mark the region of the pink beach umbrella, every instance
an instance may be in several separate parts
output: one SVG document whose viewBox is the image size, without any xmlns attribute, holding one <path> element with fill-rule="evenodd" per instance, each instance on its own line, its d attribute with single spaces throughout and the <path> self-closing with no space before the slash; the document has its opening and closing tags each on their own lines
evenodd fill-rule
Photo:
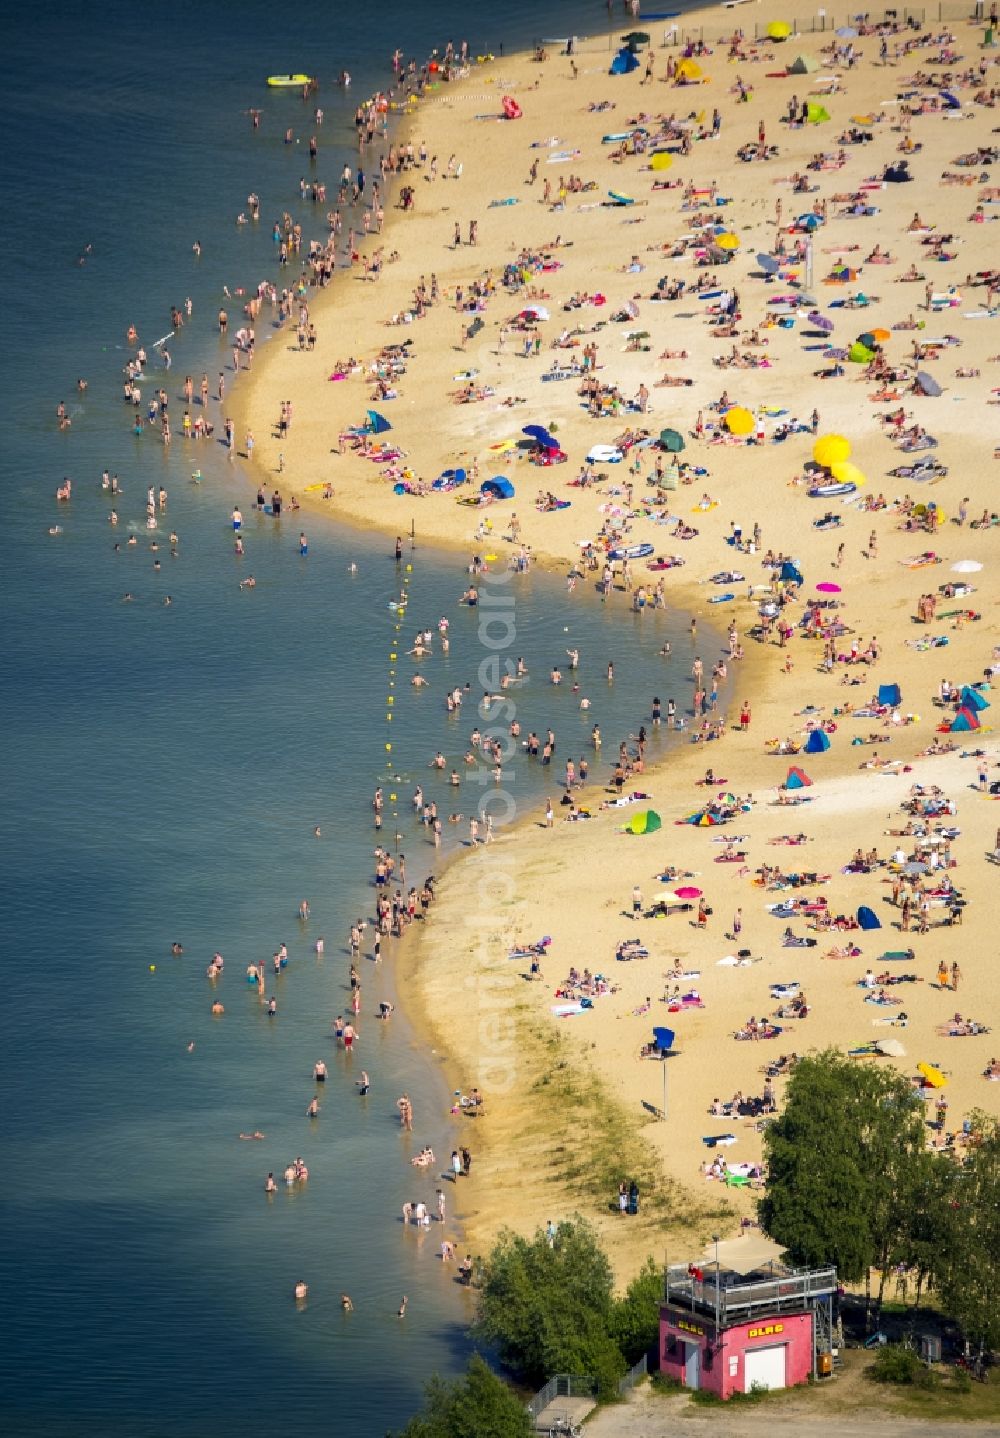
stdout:
<svg viewBox="0 0 1000 1438">
<path fill-rule="evenodd" d="M 677 897 L 684 899 L 692 899 L 702 897 L 702 891 L 698 888 L 691 886 L 683 886 L 674 891 Z"/>
</svg>

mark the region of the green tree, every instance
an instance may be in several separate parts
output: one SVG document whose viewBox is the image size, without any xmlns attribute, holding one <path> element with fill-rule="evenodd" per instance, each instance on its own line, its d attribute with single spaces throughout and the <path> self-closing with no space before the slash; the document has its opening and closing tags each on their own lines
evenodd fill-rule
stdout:
<svg viewBox="0 0 1000 1438">
<path fill-rule="evenodd" d="M 969 1116 L 974 1137 L 963 1165 L 956 1173 L 951 1208 L 951 1227 L 942 1244 L 944 1259 L 937 1279 L 943 1306 L 958 1321 L 967 1337 L 977 1343 L 981 1350 L 1000 1348 L 1000 1120 L 979 1111 Z"/>
<path fill-rule="evenodd" d="M 628 1365 L 632 1366 L 642 1358 L 643 1354 L 658 1347 L 660 1306 L 663 1300 L 663 1269 L 650 1257 L 644 1266 L 629 1284 L 625 1294 L 614 1302 L 611 1315 L 610 1330 Z"/>
<path fill-rule="evenodd" d="M 834 1264 L 845 1282 L 867 1281 L 872 1266 L 882 1269 L 881 1298 L 888 1264 L 904 1247 L 908 1214 L 907 1199 L 917 1185 L 925 1144 L 922 1114 L 905 1079 L 894 1070 L 857 1062 L 832 1051 L 800 1060 L 789 1082 L 785 1110 L 764 1134 L 769 1179 L 759 1213 L 764 1230 L 787 1250 L 793 1262 L 808 1266 Z"/>
<path fill-rule="evenodd" d="M 539 1386 L 556 1372 L 595 1377 L 602 1396 L 611 1396 L 626 1364 L 610 1332 L 613 1280 L 612 1269 L 592 1227 L 580 1218 L 560 1223 L 551 1239 L 542 1228 L 529 1240 L 508 1231 L 503 1232 L 486 1262 L 476 1332 L 497 1347 L 502 1362 L 527 1383 Z"/>
<path fill-rule="evenodd" d="M 436 1377 L 427 1385 L 424 1410 L 407 1424 L 399 1438 L 533 1438 L 534 1428 L 525 1405 L 509 1387 L 495 1375 L 479 1355 L 474 1354 L 463 1377 L 450 1384 Z"/>
</svg>

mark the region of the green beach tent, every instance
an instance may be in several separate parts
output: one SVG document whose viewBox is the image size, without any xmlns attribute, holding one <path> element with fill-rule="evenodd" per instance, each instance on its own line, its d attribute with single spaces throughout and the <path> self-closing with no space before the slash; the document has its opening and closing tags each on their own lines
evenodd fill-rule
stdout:
<svg viewBox="0 0 1000 1438">
<path fill-rule="evenodd" d="M 636 835 L 655 832 L 661 828 L 662 822 L 658 812 L 651 810 L 635 814 L 625 827 L 626 831 Z"/>
<path fill-rule="evenodd" d="M 787 73 L 792 74 L 804 74 L 813 73 L 819 70 L 819 62 L 812 55 L 799 54 L 795 59 L 787 68 Z"/>
<path fill-rule="evenodd" d="M 869 363 L 874 357 L 874 352 L 858 340 L 852 343 L 848 351 L 848 361 L 856 363 Z"/>
<path fill-rule="evenodd" d="M 813 124 L 817 124 L 830 120 L 831 117 L 825 107 L 818 103 L 810 101 L 807 105 L 807 113 L 806 118 L 808 123 Z"/>
</svg>

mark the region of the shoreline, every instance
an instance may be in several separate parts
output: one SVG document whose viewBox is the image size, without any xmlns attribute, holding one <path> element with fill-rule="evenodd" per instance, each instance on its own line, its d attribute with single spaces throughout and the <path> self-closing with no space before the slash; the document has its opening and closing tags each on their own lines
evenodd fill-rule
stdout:
<svg viewBox="0 0 1000 1438">
<path fill-rule="evenodd" d="M 606 53 L 595 68 L 593 51 L 579 55 L 581 79 L 571 76 L 567 58 L 552 56 L 543 65 L 526 52 L 505 56 L 406 117 L 396 143 L 428 136 L 430 154 L 456 151 L 464 167 L 461 180 L 416 178 L 417 210 L 405 223 L 398 210 L 389 212 L 381 241 L 388 249 L 396 238 L 408 248 L 377 284 L 366 284 L 355 271 L 347 283 L 341 272 L 313 315 L 321 331 L 316 356 L 284 357 L 270 343 L 262 348 L 251 386 L 233 391 L 239 435 L 249 426 L 258 430 L 253 466 L 239 470 L 248 478 L 296 491 L 302 524 L 316 515 L 405 537 L 412 519 L 423 542 L 449 552 L 492 551 L 504 556 L 497 523 L 492 532 L 473 534 L 473 518 L 509 518 L 511 507 L 459 512 L 448 495 L 416 503 L 393 496 L 378 467 L 337 452 L 336 434 L 362 417 L 371 399 L 355 377 L 331 386 L 321 375 L 338 358 L 348 354 L 367 362 L 381 344 L 413 338 L 416 357 L 400 382 L 400 397 L 383 407 L 406 448 L 405 464 L 427 483 L 448 466 L 479 464 L 480 479 L 494 472 L 514 480 L 522 541 L 530 546 L 532 560 L 550 571 L 573 563 L 578 542 L 595 524 L 596 499 L 613 504 L 629 475 L 624 463 L 598 489 L 572 494 L 572 512 L 535 514 L 529 494 L 534 486 L 570 496 L 565 484 L 578 461 L 594 442 L 611 443 L 616 432 L 646 416 L 591 420 L 566 402 L 577 383 L 546 386 L 532 358 L 502 353 L 500 321 L 511 327 L 524 299 L 491 292 L 484 327 L 469 349 L 455 342 L 464 322 L 446 302 L 485 271 L 508 263 L 520 246 L 553 256 L 565 272 L 555 271 L 533 287 L 553 305 L 592 281 L 608 298 L 607 309 L 578 308 L 572 319 L 591 321 L 647 292 L 657 271 L 640 280 L 641 270 L 659 265 L 664 273 L 688 273 L 661 243 L 686 225 L 677 208 L 680 192 L 652 192 L 634 211 L 581 203 L 571 190 L 562 210 L 527 202 L 539 199 L 524 177 L 532 157 L 546 159 L 538 134 L 579 146 L 571 152 L 570 167 L 601 174 L 597 194 L 613 184 L 621 189 L 644 189 L 643 174 L 633 158 L 611 169 L 607 150 L 600 150 L 601 131 L 648 107 L 683 111 L 690 104 L 718 106 L 724 125 L 719 139 L 708 138 L 693 159 L 675 161 L 675 170 L 688 182 L 708 153 L 712 178 L 733 196 L 733 210 L 723 212 L 747 250 L 770 249 L 775 227 L 766 214 L 775 172 L 765 172 L 768 185 L 762 198 L 755 171 L 728 158 L 737 141 L 751 140 L 758 119 L 773 127 L 783 152 L 776 172 L 805 163 L 805 155 L 834 141 L 835 129 L 823 131 L 821 138 L 778 130 L 779 108 L 797 82 L 777 81 L 773 71 L 799 51 L 814 51 L 834 40 L 832 31 L 794 35 L 783 51 L 765 41 L 733 68 L 718 47 L 703 61 L 712 85 L 707 95 L 658 85 L 646 92 L 626 77 L 606 78 Z M 416 1032 L 429 1031 L 435 1063 L 445 1062 L 496 1097 L 486 1120 L 476 1120 L 479 1183 L 474 1179 L 475 1210 L 467 1229 L 482 1247 L 504 1221 L 533 1227 L 561 1200 L 588 1203 L 595 1210 L 591 1191 L 583 1195 L 570 1163 L 547 1164 L 554 1177 L 539 1173 L 550 1150 L 568 1149 L 573 1124 L 580 1124 L 580 1087 L 593 1091 L 604 1134 L 613 1131 L 636 1146 L 628 1151 L 634 1164 L 656 1157 L 658 1182 L 676 1211 L 679 1193 L 691 1208 L 682 1241 L 695 1244 L 728 1211 L 734 1219 L 752 1212 L 747 1193 L 703 1183 L 697 1197 L 696 1159 L 704 1156 L 698 1132 L 712 1133 L 713 1120 L 700 1117 L 716 1085 L 724 1091 L 760 1084 L 746 1067 L 743 1044 L 732 1050 L 717 1047 L 746 1012 L 768 1004 L 754 969 L 723 978 L 706 967 L 723 946 L 722 923 L 731 931 L 728 911 L 747 905 L 745 942 L 755 953 L 777 947 L 776 932 L 759 909 L 747 874 L 710 869 L 712 907 L 723 910 L 714 939 L 682 930 L 676 918 L 661 922 L 669 933 L 668 951 L 698 965 L 710 1013 L 686 1015 L 678 1023 L 691 1053 L 711 1045 L 710 1073 L 691 1074 L 691 1065 L 670 1065 L 685 1077 L 669 1123 L 659 1128 L 637 1106 L 650 1100 L 642 1096 L 649 1070 L 627 1071 L 607 1030 L 627 1035 L 628 1046 L 648 1024 L 636 1023 L 645 991 L 659 987 L 658 973 L 645 980 L 634 967 L 610 977 L 622 981 L 611 1024 L 600 1023 L 598 1038 L 580 1039 L 581 1023 L 554 1024 L 527 997 L 535 987 L 502 980 L 493 991 L 485 977 L 509 939 L 560 929 L 565 945 L 552 960 L 562 971 L 598 935 L 604 948 L 596 951 L 599 965 L 614 938 L 615 908 L 624 904 L 631 883 L 651 881 L 630 856 L 622 862 L 613 847 L 634 841 L 610 838 L 603 819 L 583 826 L 580 841 L 572 830 L 572 849 L 586 855 L 574 866 L 599 875 L 600 905 L 575 887 L 573 858 L 546 856 L 535 815 L 526 815 L 492 847 L 497 857 L 518 851 L 513 883 L 518 896 L 517 919 L 504 915 L 492 934 L 493 957 L 467 952 L 462 884 L 472 884 L 486 855 L 457 854 L 448 860 L 431 928 L 402 949 L 400 959 L 417 992 Z M 733 585 L 737 603 L 718 617 L 736 619 L 743 638 L 757 608 L 744 597 L 746 587 L 769 576 L 759 573 L 760 549 L 793 555 L 811 581 L 838 570 L 848 622 L 866 635 L 877 623 L 880 661 L 863 671 L 863 697 L 880 681 L 901 675 L 907 712 L 917 717 L 893 736 L 892 756 L 951 782 L 963 772 L 959 760 L 921 760 L 916 745 L 928 743 L 936 719 L 928 693 L 938 666 L 929 671 L 912 648 L 908 610 L 920 579 L 899 572 L 903 555 L 921 547 L 920 537 L 895 539 L 876 515 L 858 514 L 853 504 L 839 516 L 851 553 L 834 558 L 837 540 L 825 539 L 809 524 L 819 513 L 782 477 L 779 488 L 768 491 L 778 466 L 783 472 L 810 458 L 812 437 L 792 437 L 781 450 L 711 448 L 688 440 L 687 456 L 710 472 L 676 494 L 676 504 L 692 510 L 696 534 L 683 572 L 668 571 L 667 602 L 673 608 L 702 617 L 710 590 L 699 590 L 711 568 L 735 568 L 725 525 L 751 516 L 766 519 L 765 536 L 758 552 L 740 550 L 739 563 L 747 576 Z M 859 696 L 830 689 L 831 679 L 796 645 L 751 644 L 744 665 L 734 665 L 729 691 L 730 720 L 738 704 L 748 700 L 754 715 L 752 729 L 709 755 L 690 745 L 687 760 L 677 750 L 642 776 L 665 820 L 660 842 L 673 862 L 681 851 L 693 868 L 714 858 L 699 834 L 667 830 L 682 804 L 696 805 L 699 795 L 694 776 L 714 760 L 737 793 L 771 791 L 783 778 L 785 763 L 761 752 L 761 733 L 778 738 L 803 729 L 802 710 L 812 703 L 829 715 L 842 700 Z M 700 352 L 711 340 L 695 333 L 696 352 L 689 326 L 701 318 L 639 300 L 641 323 L 657 335 L 646 360 L 641 351 L 621 348 L 618 334 L 604 322 L 596 333 L 609 375 L 625 391 L 648 378 L 657 345 L 665 341 L 693 345 L 678 361 L 672 355 L 667 368 L 682 366 L 693 376 L 684 404 L 673 403 L 678 391 L 652 389 L 650 430 L 676 425 L 688 437 L 695 409 L 727 381 L 750 409 L 786 403 L 822 407 L 824 430 L 849 434 L 868 473 L 892 461 L 858 394 L 809 378 L 810 361 L 799 358 L 774 327 L 763 373 L 758 366 L 717 377 L 708 354 Z M 857 760 L 870 751 L 835 745 L 836 753 L 811 762 L 822 769 L 819 802 L 807 811 L 771 814 L 772 801 L 760 800 L 744 822 L 755 844 L 752 863 L 773 863 L 784 850 L 758 847 L 776 843 L 785 817 L 808 831 L 810 866 L 834 874 L 844 863 L 844 825 L 855 842 L 876 846 L 904 788 L 879 772 L 858 774 Z M 894 210 L 890 194 L 862 234 L 911 260 L 915 251 L 907 245 L 903 205 L 944 217 L 948 196 L 933 186 L 933 165 L 949 162 L 956 141 L 944 126 L 920 131 L 934 157 L 920 162 L 921 174 Z M 814 965 L 808 972 L 809 997 L 827 1016 L 808 1022 L 789 1041 L 801 1049 L 868 1038 L 872 1021 L 847 994 L 844 968 Z M 971 408 L 940 410 L 932 416 L 951 459 L 979 504 L 991 502 Z M 562 470 L 533 469 L 490 444 L 515 435 L 527 421 L 558 424 L 570 461 Z M 855 109 L 878 84 L 889 94 L 921 59 L 900 59 L 895 74 L 886 80 L 864 68 L 877 55 L 877 40 L 860 42 L 862 68 L 836 67 L 835 123 L 846 124 L 853 108 L 845 93 L 853 88 Z M 500 1019 L 512 1016 L 521 1041 L 520 1076 L 509 1104 L 484 1075 Z M 503 144 L 480 146 L 470 160 L 477 133 L 463 106 L 512 93 L 525 110 L 526 120 L 499 123 Z M 443 302 L 414 324 L 379 326 L 380 316 L 401 312 L 419 276 L 438 274 Z M 987 625 L 981 631 L 952 627 L 947 668 L 975 674 L 987 657 Z M 281 396 L 292 394 L 296 400 L 294 435 L 285 442 L 289 465 L 280 482 L 275 479 L 278 442 L 263 435 Z M 611 1245 L 618 1275 L 626 1274 L 654 1246 L 643 1222 L 623 1241 L 619 1232 Z M 453 409 L 445 404 L 448 384 L 475 370 L 474 378 L 495 392 L 482 402 Z M 883 290 L 884 324 L 919 300 L 919 294 L 891 290 L 892 272 L 869 270 L 870 283 Z M 852 189 L 875 163 L 866 150 L 849 151 L 850 179 L 820 179 L 824 199 L 832 190 Z M 751 17 L 713 7 L 678 17 L 685 30 L 716 22 L 719 33 Z M 995 1090 L 976 1088 L 968 1054 L 961 1056 L 960 1103 L 994 1101 Z M 490 1036 L 479 1042 L 466 1029 L 469 995 L 483 995 Z M 950 556 L 983 553 L 983 538 L 946 533 L 938 541 Z M 830 227 L 830 261 L 856 248 L 857 225 Z M 768 294 L 738 265 L 737 283 L 756 319 Z M 482 224 L 479 246 L 448 245 L 448 231 L 476 217 Z M 874 520 L 891 558 L 873 567 L 861 546 Z M 977 363 L 986 363 L 987 326 L 959 328 Z M 760 1141 L 754 1124 L 740 1124 L 738 1159 L 759 1157 Z M 919 1010 L 920 1052 L 934 1051 L 930 1004 L 913 1002 Z M 606 95 L 619 107 L 615 122 L 580 107 L 587 100 Z M 433 950 L 444 949 L 458 962 L 447 983 L 437 983 Z M 881 161 L 891 158 L 898 131 L 873 124 Z M 729 86 L 738 72 L 751 81 L 754 103 L 744 107 Z M 769 977 L 799 971 L 786 952 L 770 955 Z M 649 521 L 637 514 L 629 536 L 656 542 L 660 537 Z M 335 499 L 309 501 L 304 485 L 333 482 Z M 937 23 L 955 30 L 960 44 L 976 33 L 966 18 Z M 851 886 L 838 877 L 830 879 L 840 908 L 851 906 Z M 976 974 L 972 994 L 962 1002 L 986 1003 L 985 975 Z M 752 11 L 755 29 L 778 17 L 776 6 Z M 978 808 L 971 817 L 977 839 L 984 838 L 990 822 Z M 935 937 L 934 955 L 956 949 L 953 935 Z M 725 499 L 690 508 L 698 493 L 715 494 L 722 488 Z M 550 1067 L 567 1077 L 568 1087 L 542 1083 Z M 973 895 L 986 893 L 978 867 L 967 878 Z M 983 385 L 964 385 L 962 398 L 982 402 Z M 654 47 L 657 72 L 677 51 Z M 955 483 L 933 496 L 954 508 Z M 506 411 L 492 399 L 532 397 Z M 551 884 L 553 897 L 543 912 L 537 891 Z M 959 280 L 955 270 L 941 272 L 942 285 Z M 542 326 L 547 344 L 561 320 Z M 959 261 L 975 268 L 968 248 Z M 631 252 L 639 269 L 621 263 Z M 845 966 L 855 983 L 857 962 Z M 997 603 L 982 589 L 983 606 Z M 339 337 L 331 343 L 326 330 L 336 328 Z M 825 306 L 830 294 L 822 293 L 816 305 Z M 662 1210 L 653 1209 L 653 1220 L 662 1222 Z"/>
</svg>

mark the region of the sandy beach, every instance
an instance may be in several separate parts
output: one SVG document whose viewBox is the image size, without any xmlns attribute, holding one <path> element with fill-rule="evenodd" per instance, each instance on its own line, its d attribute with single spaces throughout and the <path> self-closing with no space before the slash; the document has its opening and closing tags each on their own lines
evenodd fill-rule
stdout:
<svg viewBox="0 0 1000 1438">
<path fill-rule="evenodd" d="M 614 33 L 648 31 L 632 73 L 611 75 L 607 40 L 494 59 L 428 92 L 396 141 L 428 157 L 396 178 L 384 232 L 357 244 L 359 257 L 385 251 L 378 279 L 358 260 L 307 301 L 315 348 L 259 320 L 256 367 L 232 392 L 238 449 L 253 432 L 253 485 L 299 500 L 303 526 L 329 517 L 484 557 L 481 600 L 517 591 L 500 580 L 517 557 L 565 572 L 575 603 L 607 602 L 623 615 L 665 604 L 729 639 L 707 642 L 701 678 L 662 654 L 635 709 L 648 731 L 671 700 L 690 737 L 658 770 L 644 763 L 634 735 L 605 734 L 586 784 L 563 799 L 563 753 L 554 755 L 552 819 L 525 813 L 445 870 L 429 925 L 396 958 L 451 1088 L 484 1092 L 462 1220 L 479 1253 L 504 1223 L 523 1230 L 578 1210 L 599 1222 L 623 1278 L 651 1251 L 683 1258 L 751 1216 L 766 1083 L 780 1104 L 782 1078 L 764 1073 L 781 1055 L 891 1041 L 890 1054 L 856 1060 L 939 1069 L 947 1110 L 938 1143 L 973 1109 L 1000 1110 L 1000 1087 L 983 1076 L 998 1047 L 995 1035 L 945 1031 L 989 1024 L 1000 795 L 990 671 L 998 660 L 996 493 L 1000 348 L 995 120 L 1000 50 L 983 48 L 984 22 L 951 21 L 856 36 L 814 31 L 811 9 L 765 4 L 693 13 L 676 22 L 616 22 Z M 617 1213 L 617 1183 L 636 1176 L 643 1198 L 636 1218 Z M 567 458 L 550 464 L 521 431 L 537 424 Z M 606 684 L 607 654 L 579 655 L 586 685 Z M 469 505 L 489 478 L 511 481 L 514 498 Z M 657 1026 L 675 1031 L 672 1057 L 642 1056 Z M 703 1172 L 717 1159 L 752 1170 L 749 1184 Z M 508 953 L 547 936 L 537 973 Z M 620 794 L 647 797 L 613 806 L 620 740 L 629 754 Z M 622 826 L 651 808 L 663 827 L 637 835 Z M 673 44 L 672 23 L 705 37 L 697 49 Z M 963 707 L 982 728 L 940 734 Z M 392 424 L 384 434 L 360 433 L 370 408 Z M 460 488 L 430 491 L 438 477 L 462 468 Z M 624 567 L 608 550 L 652 545 Z M 766 39 L 771 21 L 792 22 L 788 39 Z M 720 823 L 682 822 L 713 804 Z M 397 208 L 401 183 L 414 188 L 413 209 Z M 784 789 L 792 765 L 810 782 Z M 881 927 L 855 927 L 863 906 Z M 647 952 L 615 958 L 624 940 Z M 905 161 L 909 180 L 882 178 Z M 500 119 L 505 96 L 522 115 Z"/>
</svg>

